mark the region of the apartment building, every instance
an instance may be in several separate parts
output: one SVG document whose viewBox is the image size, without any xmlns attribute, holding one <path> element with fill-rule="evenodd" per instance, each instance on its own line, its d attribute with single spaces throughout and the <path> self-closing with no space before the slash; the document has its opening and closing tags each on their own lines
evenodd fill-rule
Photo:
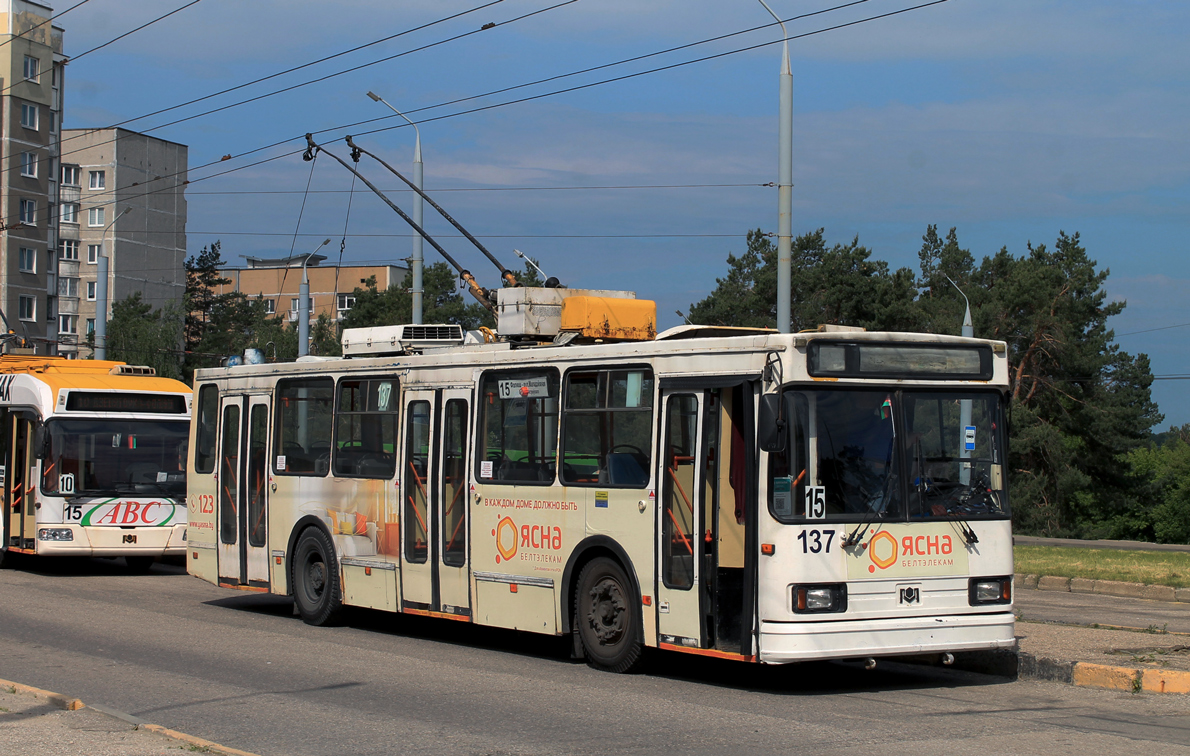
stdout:
<svg viewBox="0 0 1190 756">
<path fill-rule="evenodd" d="M 269 313 L 283 313 L 289 323 L 297 323 L 299 307 L 299 288 L 303 276 L 302 266 L 305 259 L 310 289 L 310 319 L 311 325 L 322 313 L 339 321 L 354 304 L 353 290 L 364 287 L 369 278 L 375 277 L 377 289 L 383 290 L 402 282 L 407 272 L 407 267 L 391 265 L 363 265 L 321 266 L 327 257 L 318 253 L 284 258 L 261 258 L 245 256 L 247 265 L 243 267 L 228 267 L 220 270 L 220 276 L 232 282 L 218 287 L 217 294 L 238 291 L 253 297 L 263 297 Z"/>
<path fill-rule="evenodd" d="M 4 208 L 0 226 L 0 302 L 3 319 L 1 345 L 6 352 L 18 346 L 7 332 L 13 332 L 38 354 L 54 353 L 57 332 L 56 267 L 58 184 L 57 180 L 64 77 L 63 30 L 51 24 L 52 8 L 26 0 L 0 0 L 0 204 Z"/>
<path fill-rule="evenodd" d="M 119 128 L 64 130 L 60 194 L 60 248 L 57 319 L 59 352 L 67 356 L 91 356 L 85 337 L 95 329 L 99 290 L 98 272 L 100 255 L 108 258 L 108 318 L 112 304 L 140 291 L 143 300 L 154 308 L 183 303 L 185 277 L 187 203 L 184 192 L 187 178 L 188 146 Z"/>
</svg>

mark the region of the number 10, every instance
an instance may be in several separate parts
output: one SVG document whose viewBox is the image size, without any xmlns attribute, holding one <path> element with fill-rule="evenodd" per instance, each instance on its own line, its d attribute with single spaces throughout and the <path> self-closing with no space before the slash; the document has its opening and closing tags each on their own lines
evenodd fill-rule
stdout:
<svg viewBox="0 0 1190 756">
<path fill-rule="evenodd" d="M 825 519 L 825 487 L 821 486 L 807 486 L 804 493 L 805 513 L 806 519 Z"/>
</svg>

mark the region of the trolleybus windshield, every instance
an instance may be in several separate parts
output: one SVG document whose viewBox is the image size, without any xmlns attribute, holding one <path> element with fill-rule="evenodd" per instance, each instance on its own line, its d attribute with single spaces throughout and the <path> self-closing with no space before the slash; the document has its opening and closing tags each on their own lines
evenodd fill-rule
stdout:
<svg viewBox="0 0 1190 756">
<path fill-rule="evenodd" d="M 45 427 L 42 491 L 49 495 L 67 496 L 86 495 L 131 495 L 184 497 L 186 490 L 186 458 L 189 424 L 183 421 L 51 419 Z"/>
<path fill-rule="evenodd" d="M 885 520 L 1004 518 L 1009 515 L 1005 478 L 1004 429 L 1000 396 L 995 392 L 855 390 L 789 390 L 783 395 L 787 437 L 784 450 L 769 456 L 769 497 L 772 514 L 782 521 L 820 520 L 861 521 L 873 516 Z"/>
</svg>

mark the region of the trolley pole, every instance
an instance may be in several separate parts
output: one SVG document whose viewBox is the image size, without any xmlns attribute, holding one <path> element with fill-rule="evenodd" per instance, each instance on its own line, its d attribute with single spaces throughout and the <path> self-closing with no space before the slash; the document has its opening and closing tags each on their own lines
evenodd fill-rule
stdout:
<svg viewBox="0 0 1190 756">
<path fill-rule="evenodd" d="M 764 0 L 759 0 L 781 27 L 784 40 L 780 83 L 778 171 L 778 193 L 779 215 L 778 238 L 777 301 L 776 326 L 780 333 L 791 333 L 791 276 L 792 254 L 792 223 L 793 81 L 788 44 L 788 34 L 784 24 Z"/>
</svg>

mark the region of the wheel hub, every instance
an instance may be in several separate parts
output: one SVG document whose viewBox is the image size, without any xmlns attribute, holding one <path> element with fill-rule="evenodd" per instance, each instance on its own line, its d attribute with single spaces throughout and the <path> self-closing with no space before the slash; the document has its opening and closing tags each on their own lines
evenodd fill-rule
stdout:
<svg viewBox="0 0 1190 756">
<path fill-rule="evenodd" d="M 326 571 L 324 562 L 312 562 L 307 569 L 310 587 L 316 596 L 321 593 L 325 585 L 325 577 Z"/>
<path fill-rule="evenodd" d="M 622 591 L 618 583 L 609 578 L 604 578 L 593 587 L 590 592 L 591 601 L 587 619 L 598 641 L 603 645 L 611 645 L 616 643 L 623 637 L 625 630 L 624 616 L 627 610 L 627 605 Z"/>
</svg>

